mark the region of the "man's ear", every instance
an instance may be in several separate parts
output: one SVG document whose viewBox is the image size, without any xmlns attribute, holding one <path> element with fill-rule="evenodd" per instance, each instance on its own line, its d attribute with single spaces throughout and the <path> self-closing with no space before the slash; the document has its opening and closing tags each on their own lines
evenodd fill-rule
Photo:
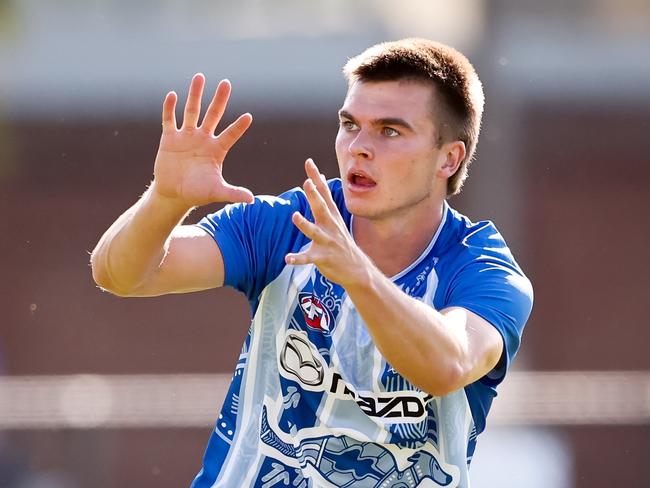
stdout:
<svg viewBox="0 0 650 488">
<path fill-rule="evenodd" d="M 464 141 L 453 141 L 443 144 L 441 151 L 441 157 L 444 158 L 437 174 L 441 177 L 448 178 L 455 174 L 466 155 L 466 149 Z"/>
</svg>

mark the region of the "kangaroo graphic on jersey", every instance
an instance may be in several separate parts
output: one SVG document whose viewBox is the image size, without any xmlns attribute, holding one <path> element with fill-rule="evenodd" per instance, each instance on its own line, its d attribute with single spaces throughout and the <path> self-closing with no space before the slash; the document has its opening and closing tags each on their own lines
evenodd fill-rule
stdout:
<svg viewBox="0 0 650 488">
<path fill-rule="evenodd" d="M 373 486 L 379 488 L 416 488 L 424 479 L 431 479 L 439 486 L 448 486 L 454 478 L 441 468 L 440 464 L 432 454 L 426 451 L 419 451 L 407 459 L 413 464 L 403 471 L 399 470 L 395 459 L 390 452 L 379 444 L 358 441 L 347 436 L 325 436 L 303 440 L 297 448 L 281 439 L 271 428 L 268 422 L 266 405 L 262 409 L 261 428 L 261 438 L 264 443 L 285 455 L 313 465 L 326 480 L 337 486 L 348 488 Z"/>
</svg>

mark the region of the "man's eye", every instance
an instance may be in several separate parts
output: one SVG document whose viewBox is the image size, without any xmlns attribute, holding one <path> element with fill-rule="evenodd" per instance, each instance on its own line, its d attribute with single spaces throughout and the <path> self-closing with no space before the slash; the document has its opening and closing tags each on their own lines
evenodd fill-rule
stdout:
<svg viewBox="0 0 650 488">
<path fill-rule="evenodd" d="M 355 130 L 356 128 L 356 124 L 350 121 L 346 120 L 341 120 L 340 123 L 341 127 L 342 127 L 346 130 Z"/>
<path fill-rule="evenodd" d="M 390 137 L 395 137 L 400 135 L 400 133 L 396 130 L 394 128 L 388 127 L 386 127 L 382 129 L 383 135 Z"/>
</svg>

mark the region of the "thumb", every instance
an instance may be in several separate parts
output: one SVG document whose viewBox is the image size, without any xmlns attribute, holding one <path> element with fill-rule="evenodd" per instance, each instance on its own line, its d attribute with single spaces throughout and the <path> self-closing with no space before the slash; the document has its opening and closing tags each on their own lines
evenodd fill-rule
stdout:
<svg viewBox="0 0 650 488">
<path fill-rule="evenodd" d="M 254 199 L 253 193 L 247 188 L 238 186 L 234 186 L 228 183 L 224 183 L 222 195 L 221 196 L 224 201 L 235 203 L 241 202 L 246 203 L 253 203 Z"/>
</svg>

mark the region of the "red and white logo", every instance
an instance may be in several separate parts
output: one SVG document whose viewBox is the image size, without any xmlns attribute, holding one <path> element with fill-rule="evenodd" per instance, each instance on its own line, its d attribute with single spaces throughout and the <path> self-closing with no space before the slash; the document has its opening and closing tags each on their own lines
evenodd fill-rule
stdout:
<svg viewBox="0 0 650 488">
<path fill-rule="evenodd" d="M 311 293 L 299 293 L 299 301 L 300 307 L 308 327 L 314 329 L 319 330 L 325 333 L 331 333 L 334 325 L 332 314 L 322 302 Z"/>
</svg>

